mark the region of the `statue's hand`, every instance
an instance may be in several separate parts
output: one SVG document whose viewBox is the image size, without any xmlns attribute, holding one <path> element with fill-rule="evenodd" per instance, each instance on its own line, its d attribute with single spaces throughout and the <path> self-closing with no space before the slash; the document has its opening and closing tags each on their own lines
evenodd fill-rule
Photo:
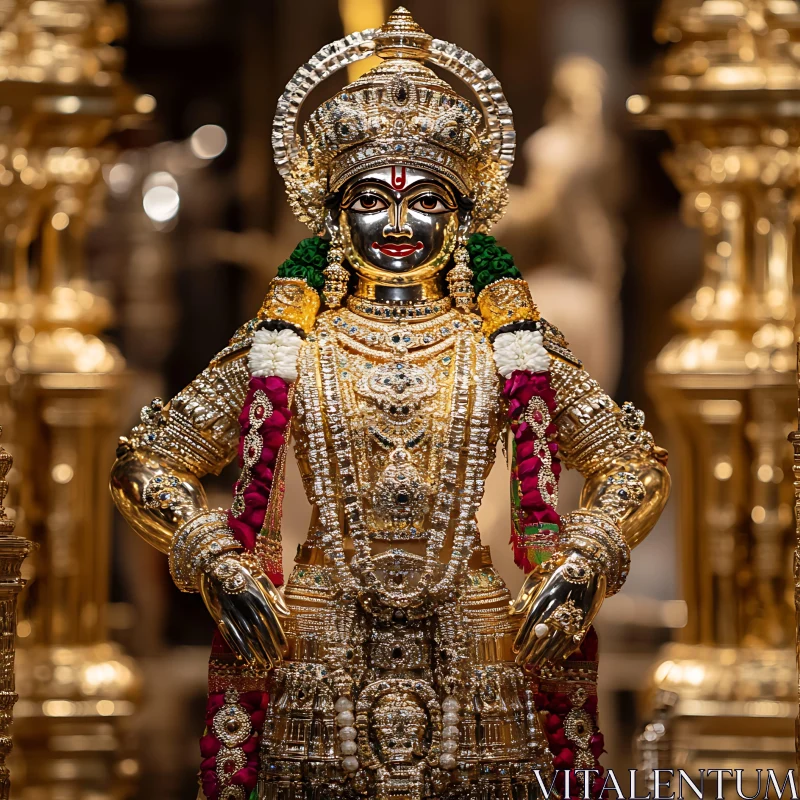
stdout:
<svg viewBox="0 0 800 800">
<path fill-rule="evenodd" d="M 224 638 L 236 654 L 252 665 L 270 668 L 281 663 L 287 646 L 287 640 L 280 621 L 281 617 L 288 617 L 290 612 L 284 600 L 267 575 L 262 571 L 253 558 L 237 553 L 225 553 L 206 565 L 200 580 L 200 590 L 205 603 Z"/>
<path fill-rule="evenodd" d="M 529 573 L 517 598 L 511 605 L 510 614 L 525 616 L 513 646 L 517 663 L 532 666 L 565 658 L 577 648 L 601 605 L 606 593 L 606 578 L 595 563 L 574 551 L 556 554 Z"/>
</svg>

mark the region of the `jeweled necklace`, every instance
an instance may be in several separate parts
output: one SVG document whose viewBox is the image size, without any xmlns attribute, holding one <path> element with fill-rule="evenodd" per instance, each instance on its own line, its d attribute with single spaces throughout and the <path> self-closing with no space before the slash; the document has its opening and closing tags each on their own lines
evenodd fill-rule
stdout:
<svg viewBox="0 0 800 800">
<path fill-rule="evenodd" d="M 334 345 L 325 329 L 319 332 L 318 363 L 311 347 L 304 350 L 305 410 L 315 422 L 309 436 L 309 458 L 313 473 L 312 492 L 325 531 L 323 541 L 341 582 L 346 589 L 360 591 L 383 607 L 408 608 L 418 606 L 428 597 L 440 597 L 452 591 L 470 553 L 476 534 L 474 515 L 482 495 L 484 475 L 489 462 L 491 433 L 489 397 L 496 386 L 494 366 L 489 348 L 477 347 L 473 332 L 465 326 L 457 330 L 453 372 L 454 378 L 440 487 L 428 534 L 424 569 L 416 589 L 408 592 L 388 588 L 376 576 L 362 500 L 354 473 L 349 427 L 344 416 Z M 436 576 L 442 565 L 440 558 L 447 532 L 452 526 L 454 530 L 452 557 L 437 582 Z M 344 536 L 338 510 L 341 505 L 355 553 L 348 566 L 344 553 Z M 337 463 L 338 480 L 333 482 L 329 463 L 328 437 Z M 344 495 L 337 499 L 333 486 L 340 487 Z"/>
<path fill-rule="evenodd" d="M 455 503 L 456 474 L 454 468 L 449 475 L 448 468 L 457 464 L 460 453 L 465 452 L 467 423 L 470 404 L 469 368 L 473 360 L 474 342 L 471 337 L 458 337 L 455 349 L 454 384 L 448 416 L 447 454 L 440 489 L 439 501 L 431 517 L 432 527 L 427 536 L 425 563 L 417 590 L 408 592 L 383 586 L 376 573 L 365 518 L 362 498 L 353 468 L 352 449 L 349 426 L 344 418 L 339 377 L 336 367 L 336 352 L 330 344 L 320 345 L 320 361 L 323 376 L 322 387 L 328 426 L 334 438 L 340 486 L 354 488 L 343 497 L 344 515 L 355 552 L 348 568 L 357 576 L 362 587 L 382 606 L 407 608 L 423 602 L 426 586 L 432 583 L 435 569 L 441 563 L 439 558 Z M 447 494 L 449 501 L 442 509 L 442 496 Z"/>
<path fill-rule="evenodd" d="M 480 318 L 455 312 L 444 313 L 426 322 L 412 321 L 378 321 L 362 318 L 346 309 L 332 317 L 332 323 L 337 333 L 345 336 L 355 349 L 362 353 L 364 347 L 396 353 L 406 353 L 422 348 L 428 358 L 431 346 L 444 345 L 455 332 L 466 328 L 477 332 L 481 326 Z"/>
<path fill-rule="evenodd" d="M 432 319 L 451 309 L 451 299 L 446 296 L 435 300 L 431 300 L 418 303 L 400 303 L 380 302 L 376 300 L 354 296 L 349 296 L 347 302 L 348 308 L 354 313 L 367 318 L 384 322 L 395 320 L 414 321 L 423 321 Z"/>
</svg>

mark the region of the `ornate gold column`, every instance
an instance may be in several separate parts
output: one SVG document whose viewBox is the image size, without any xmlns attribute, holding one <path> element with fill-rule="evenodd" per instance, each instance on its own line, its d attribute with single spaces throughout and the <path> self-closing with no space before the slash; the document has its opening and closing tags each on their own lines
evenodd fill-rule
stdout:
<svg viewBox="0 0 800 800">
<path fill-rule="evenodd" d="M 795 626 L 797 633 L 796 648 L 796 667 L 800 676 L 800 342 L 797 347 L 798 429 L 792 432 L 790 439 L 793 445 L 794 454 L 793 469 L 795 500 L 796 537 L 793 564 L 795 614 Z M 800 772 L 800 712 L 795 719 L 795 754 L 797 761 L 797 768 Z M 798 682 L 798 700 L 800 703 L 800 682 Z"/>
<path fill-rule="evenodd" d="M 2 403 L 10 408 L 12 437 L 17 458 L 19 529 L 40 547 L 28 566 L 31 582 L 22 605 L 18 681 L 20 696 L 15 737 L 24 767 L 16 784 L 21 798 L 124 797 L 138 767 L 127 749 L 127 723 L 135 707 L 137 682 L 135 665 L 107 638 L 106 613 L 108 603 L 110 508 L 106 478 L 113 459 L 124 364 L 116 349 L 99 336 L 111 319 L 110 305 L 89 282 L 83 259 L 86 228 L 98 217 L 102 195 L 101 169 L 114 155 L 107 136 L 150 105 L 151 98 L 137 98 L 120 77 L 121 51 L 110 44 L 119 35 L 123 19 L 100 0 L 9 1 L 0 5 L 0 230 L 4 247 L 0 267 L 0 324 L 3 328 L 0 371 Z"/>
<path fill-rule="evenodd" d="M 794 256 L 800 135 L 800 10 L 796 2 L 669 0 L 662 6 L 656 37 L 671 44 L 646 96 L 629 97 L 628 108 L 647 126 L 667 129 L 676 147 L 664 164 L 683 195 L 685 217 L 702 231 L 702 276 L 699 288 L 674 310 L 680 331 L 661 352 L 650 375 L 649 388 L 673 435 L 680 490 L 680 560 L 690 621 L 680 642 L 666 648 L 652 680 L 663 719 L 649 726 L 643 738 L 652 766 L 693 769 L 700 767 L 789 768 L 795 764 L 792 725 L 796 712 L 795 627 L 791 598 L 792 501 L 791 450 L 785 437 L 796 426 Z"/>
<path fill-rule="evenodd" d="M 0 800 L 8 800 L 11 782 L 6 760 L 11 750 L 12 745 L 10 734 L 14 706 L 17 700 L 15 689 L 15 654 L 17 623 L 17 598 L 25 583 L 21 575 L 22 562 L 31 551 L 31 542 L 14 534 L 16 522 L 7 516 L 3 503 L 8 491 L 7 475 L 13 460 L 9 453 L 0 444 Z"/>
</svg>

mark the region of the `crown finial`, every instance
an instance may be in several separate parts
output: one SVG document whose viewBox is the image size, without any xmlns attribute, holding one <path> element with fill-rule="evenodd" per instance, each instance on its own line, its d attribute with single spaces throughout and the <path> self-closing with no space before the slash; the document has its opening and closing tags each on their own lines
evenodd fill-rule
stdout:
<svg viewBox="0 0 800 800">
<path fill-rule="evenodd" d="M 374 38 L 376 54 L 382 58 L 402 58 L 423 59 L 428 55 L 433 37 L 426 33 L 414 20 L 408 10 L 401 6 L 396 9 L 389 17 L 387 21 L 379 30 Z"/>
</svg>

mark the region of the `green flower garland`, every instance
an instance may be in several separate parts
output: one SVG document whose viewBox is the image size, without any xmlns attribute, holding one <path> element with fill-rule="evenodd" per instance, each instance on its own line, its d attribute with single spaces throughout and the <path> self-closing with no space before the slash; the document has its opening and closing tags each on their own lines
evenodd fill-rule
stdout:
<svg viewBox="0 0 800 800">
<path fill-rule="evenodd" d="M 506 249 L 499 245 L 494 237 L 476 232 L 469 239 L 466 246 L 470 256 L 474 287 L 476 296 L 489 284 L 502 279 L 519 279 L 523 276 L 516 267 L 512 256 Z M 319 237 L 311 237 L 301 241 L 290 256 L 278 269 L 278 277 L 304 279 L 309 286 L 321 294 L 325 283 L 323 271 L 327 265 L 327 255 L 331 243 Z"/>
<path fill-rule="evenodd" d="M 523 277 L 514 264 L 513 258 L 507 250 L 498 244 L 495 238 L 486 234 L 476 233 L 469 238 L 466 247 L 469 253 L 471 262 L 470 266 L 473 272 L 473 284 L 476 296 L 491 283 L 503 279 L 519 279 Z"/>
<path fill-rule="evenodd" d="M 278 269 L 278 277 L 285 278 L 300 278 L 305 280 L 309 286 L 321 294 L 325 283 L 323 272 L 327 265 L 327 254 L 331 243 L 317 236 L 301 240 L 291 255 Z"/>
</svg>

